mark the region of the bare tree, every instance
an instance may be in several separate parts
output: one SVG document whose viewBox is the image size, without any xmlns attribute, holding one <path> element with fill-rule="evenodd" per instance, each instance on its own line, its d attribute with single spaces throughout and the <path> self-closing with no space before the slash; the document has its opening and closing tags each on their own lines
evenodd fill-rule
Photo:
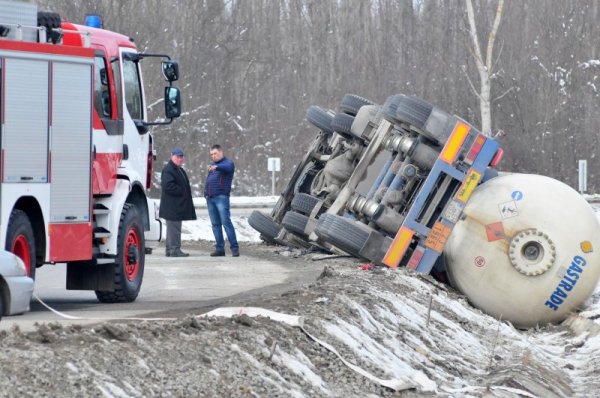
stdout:
<svg viewBox="0 0 600 398">
<path fill-rule="evenodd" d="M 481 116 L 481 130 L 486 135 L 491 135 L 491 81 L 490 77 L 493 73 L 493 49 L 504 6 L 504 0 L 499 0 L 496 11 L 493 26 L 488 38 L 485 61 L 483 57 L 479 43 L 479 41 L 472 0 L 465 0 L 466 4 L 469 27 L 469 32 L 473 47 L 473 54 L 479 75 L 480 83 L 480 88 L 478 92 L 472 84 L 472 86 L 479 100 Z"/>
</svg>

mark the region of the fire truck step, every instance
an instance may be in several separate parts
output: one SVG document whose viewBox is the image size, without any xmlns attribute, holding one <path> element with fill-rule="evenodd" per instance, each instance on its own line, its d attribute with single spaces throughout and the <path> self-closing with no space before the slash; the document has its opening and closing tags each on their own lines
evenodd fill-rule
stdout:
<svg viewBox="0 0 600 398">
<path fill-rule="evenodd" d="M 96 258 L 96 264 L 100 265 L 104 264 L 108 264 L 115 263 L 115 259 L 113 258 Z"/>
<path fill-rule="evenodd" d="M 93 210 L 93 214 L 96 215 L 101 215 L 108 214 L 110 213 L 110 209 L 105 206 L 106 205 L 100 204 L 95 204 Z"/>
<path fill-rule="evenodd" d="M 98 238 L 96 239 L 103 238 L 109 238 L 111 235 L 110 231 L 109 231 L 102 227 L 97 227 L 95 228 L 94 229 L 94 238 Z"/>
</svg>

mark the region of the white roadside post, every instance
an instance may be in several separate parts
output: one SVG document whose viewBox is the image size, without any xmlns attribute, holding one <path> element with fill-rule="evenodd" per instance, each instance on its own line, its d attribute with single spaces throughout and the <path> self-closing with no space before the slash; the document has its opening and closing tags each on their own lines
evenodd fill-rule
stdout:
<svg viewBox="0 0 600 398">
<path fill-rule="evenodd" d="M 275 194 L 275 172 L 279 172 L 281 169 L 281 165 L 280 158 L 276 157 L 278 158 L 268 158 L 268 171 L 272 171 L 272 196 L 276 195 Z"/>
<path fill-rule="evenodd" d="M 579 160 L 578 162 L 579 168 L 578 166 L 579 172 L 579 192 L 584 194 L 587 190 L 587 160 L 583 159 L 585 160 Z"/>
</svg>

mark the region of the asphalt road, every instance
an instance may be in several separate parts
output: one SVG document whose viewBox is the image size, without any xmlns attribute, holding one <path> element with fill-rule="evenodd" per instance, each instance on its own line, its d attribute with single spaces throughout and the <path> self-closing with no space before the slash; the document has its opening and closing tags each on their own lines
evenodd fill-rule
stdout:
<svg viewBox="0 0 600 398">
<path fill-rule="evenodd" d="M 36 275 L 36 285 L 34 294 L 49 306 L 62 314 L 57 314 L 46 308 L 36 298 L 32 300 L 30 313 L 3 318 L 0 324 L 0 331 L 17 326 L 24 331 L 34 330 L 36 322 L 58 322 L 64 325 L 93 323 L 107 319 L 184 316 L 186 312 L 199 314 L 226 302 L 235 302 L 242 306 L 247 299 L 270 295 L 279 294 L 315 280 L 322 270 L 322 264 L 303 261 L 299 263 L 283 257 L 261 255 L 260 251 L 252 255 L 248 248 L 242 248 L 242 256 L 237 258 L 227 257 L 212 258 L 208 255 L 211 248 L 207 245 L 198 244 L 184 249 L 192 255 L 186 258 L 176 258 L 164 257 L 164 248 L 160 247 L 146 257 L 145 276 L 140 294 L 135 302 L 123 304 L 100 304 L 92 291 L 69 291 L 65 289 L 65 264 L 46 265 L 38 269 Z M 67 319 L 74 316 L 82 319 Z"/>
</svg>

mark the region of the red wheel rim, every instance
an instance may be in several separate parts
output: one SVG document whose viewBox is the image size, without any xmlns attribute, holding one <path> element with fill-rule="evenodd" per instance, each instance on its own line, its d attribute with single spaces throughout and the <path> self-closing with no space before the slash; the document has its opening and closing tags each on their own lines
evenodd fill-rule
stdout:
<svg viewBox="0 0 600 398">
<path fill-rule="evenodd" d="M 128 230 L 127 234 L 123 256 L 125 264 L 125 270 L 126 276 L 129 281 L 134 281 L 138 275 L 139 269 L 140 241 L 137 231 L 133 226 Z M 132 249 L 137 253 L 135 260 L 136 261 L 132 261 L 129 255 L 128 255 Z"/>
<path fill-rule="evenodd" d="M 26 268 L 27 276 L 31 276 L 31 254 L 27 238 L 23 235 L 18 235 L 13 243 L 11 252 L 20 258 L 24 263 Z"/>
</svg>

